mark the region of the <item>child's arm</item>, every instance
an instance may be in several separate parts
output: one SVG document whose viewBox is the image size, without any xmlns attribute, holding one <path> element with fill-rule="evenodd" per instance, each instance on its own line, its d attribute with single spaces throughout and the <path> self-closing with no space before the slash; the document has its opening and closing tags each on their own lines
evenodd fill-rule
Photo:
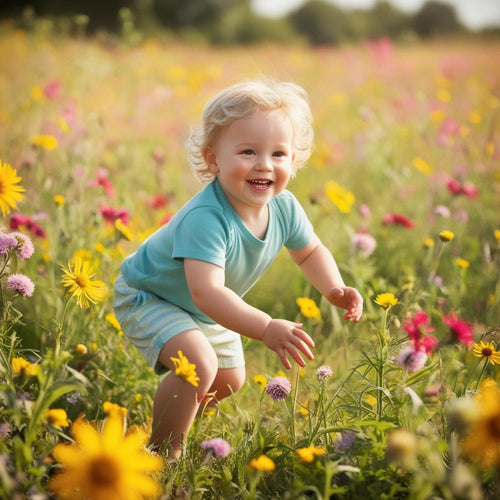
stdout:
<svg viewBox="0 0 500 500">
<path fill-rule="evenodd" d="M 250 338 L 260 340 L 268 347 L 276 352 L 287 369 L 292 368 L 286 356 L 287 352 L 301 367 L 305 365 L 299 351 L 312 361 L 313 357 L 310 348 L 314 347 L 314 342 L 307 333 L 302 330 L 302 324 L 282 319 L 273 319 L 267 314 L 249 305 L 224 284 L 224 270 L 218 266 L 202 261 L 190 259 L 185 259 L 184 264 L 187 283 L 194 303 L 203 312 L 217 323 Z"/>
<path fill-rule="evenodd" d="M 348 310 L 343 319 L 351 319 L 358 322 L 362 314 L 363 308 L 363 299 L 356 289 L 345 285 L 335 260 L 331 253 L 322 243 L 317 236 L 314 236 L 310 243 L 305 247 L 299 250 L 289 250 L 293 259 L 299 266 L 306 277 L 321 294 L 334 305 Z"/>
</svg>

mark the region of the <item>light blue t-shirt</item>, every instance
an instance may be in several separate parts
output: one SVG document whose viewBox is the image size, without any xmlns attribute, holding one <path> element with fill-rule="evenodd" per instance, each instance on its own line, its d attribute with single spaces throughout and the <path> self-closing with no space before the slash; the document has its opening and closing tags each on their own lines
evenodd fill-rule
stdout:
<svg viewBox="0 0 500 500">
<path fill-rule="evenodd" d="M 193 302 L 186 281 L 183 263 L 184 258 L 196 259 L 217 265 L 225 270 L 225 285 L 241 297 L 250 289 L 275 259 L 283 246 L 292 249 L 300 249 L 307 245 L 313 235 L 313 229 L 303 209 L 291 192 L 285 190 L 271 200 L 269 204 L 269 222 L 265 237 L 261 240 L 251 233 L 227 199 L 218 181 L 214 180 L 182 207 L 172 219 L 144 241 L 135 253 L 126 258 L 121 267 L 121 272 L 129 285 L 153 293 L 187 311 L 198 319 L 208 323 L 215 323 L 197 308 Z"/>
</svg>

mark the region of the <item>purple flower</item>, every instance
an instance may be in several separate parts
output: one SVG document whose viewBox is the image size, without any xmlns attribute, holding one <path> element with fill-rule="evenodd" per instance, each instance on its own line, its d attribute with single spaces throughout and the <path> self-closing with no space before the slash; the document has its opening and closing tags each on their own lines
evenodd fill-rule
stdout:
<svg viewBox="0 0 500 500">
<path fill-rule="evenodd" d="M 35 286 L 29 277 L 23 274 L 13 274 L 7 277 L 7 282 L 6 287 L 7 289 L 18 293 L 23 296 L 28 297 L 32 295 L 34 291 Z"/>
<path fill-rule="evenodd" d="M 34 246 L 31 240 L 28 236 L 23 233 L 19 232 L 14 232 L 10 234 L 16 238 L 18 247 L 16 252 L 18 257 L 23 260 L 27 260 L 33 255 L 34 251 Z"/>
<path fill-rule="evenodd" d="M 316 370 L 316 374 L 318 378 L 321 382 L 325 380 L 333 375 L 333 372 L 330 366 L 326 365 L 322 365 Z"/>
<path fill-rule="evenodd" d="M 5 232 L 0 231 L 0 256 L 5 257 L 10 249 L 15 248 L 18 244 L 18 242 L 16 238 L 13 234 L 3 233 Z"/>
<path fill-rule="evenodd" d="M 335 443 L 335 447 L 336 451 L 343 452 L 347 451 L 353 444 L 356 438 L 356 434 L 353 432 L 344 432 L 339 440 Z"/>
<path fill-rule="evenodd" d="M 222 438 L 211 438 L 213 439 L 206 440 L 201 443 L 201 447 L 212 452 L 215 457 L 220 458 L 226 457 L 232 450 L 230 444 Z"/>
<path fill-rule="evenodd" d="M 65 398 L 67 402 L 74 405 L 78 403 L 78 402 L 81 398 L 81 395 L 79 391 L 76 391 L 66 396 L 66 398 Z"/>
<path fill-rule="evenodd" d="M 428 358 L 428 356 L 425 351 L 421 349 L 416 349 L 412 344 L 408 344 L 399 352 L 395 358 L 395 363 L 404 369 L 408 371 L 413 373 L 418 371 L 423 368 Z"/>
<path fill-rule="evenodd" d="M 275 401 L 283 400 L 288 396 L 291 390 L 291 385 L 289 381 L 286 377 L 275 377 L 274 379 L 270 380 L 267 384 L 265 388 L 268 395 Z"/>
</svg>

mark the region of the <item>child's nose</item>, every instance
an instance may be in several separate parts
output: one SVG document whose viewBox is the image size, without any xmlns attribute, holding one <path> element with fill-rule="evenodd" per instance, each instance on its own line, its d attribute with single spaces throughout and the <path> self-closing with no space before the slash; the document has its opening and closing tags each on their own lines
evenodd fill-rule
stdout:
<svg viewBox="0 0 500 500">
<path fill-rule="evenodd" d="M 272 158 L 267 156 L 268 155 L 262 155 L 259 159 L 257 167 L 261 170 L 272 170 L 273 167 Z"/>
</svg>

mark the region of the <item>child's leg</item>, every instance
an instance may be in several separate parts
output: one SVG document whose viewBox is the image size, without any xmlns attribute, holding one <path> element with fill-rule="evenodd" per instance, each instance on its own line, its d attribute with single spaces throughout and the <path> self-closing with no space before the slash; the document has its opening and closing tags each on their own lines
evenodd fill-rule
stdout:
<svg viewBox="0 0 500 500">
<path fill-rule="evenodd" d="M 226 397 L 227 397 L 236 392 L 242 387 L 245 380 L 246 373 L 245 366 L 232 368 L 219 368 L 217 372 L 216 377 L 209 391 L 210 393 L 215 392 L 215 399 L 219 401 Z"/>
<path fill-rule="evenodd" d="M 170 359 L 172 357 L 178 358 L 178 351 L 181 350 L 188 360 L 196 366 L 196 373 L 200 380 L 197 388 L 177 377 L 173 371 L 166 376 L 158 387 L 155 397 L 153 408 L 152 436 L 150 442 L 154 447 L 159 448 L 167 439 L 171 452 L 177 457 L 180 453 L 183 440 L 187 435 L 198 410 L 201 399 L 208 393 L 213 384 L 217 374 L 218 364 L 216 354 L 203 333 L 198 330 L 189 330 L 177 335 L 166 343 L 159 354 L 159 362 L 174 371 L 174 365 Z"/>
</svg>

